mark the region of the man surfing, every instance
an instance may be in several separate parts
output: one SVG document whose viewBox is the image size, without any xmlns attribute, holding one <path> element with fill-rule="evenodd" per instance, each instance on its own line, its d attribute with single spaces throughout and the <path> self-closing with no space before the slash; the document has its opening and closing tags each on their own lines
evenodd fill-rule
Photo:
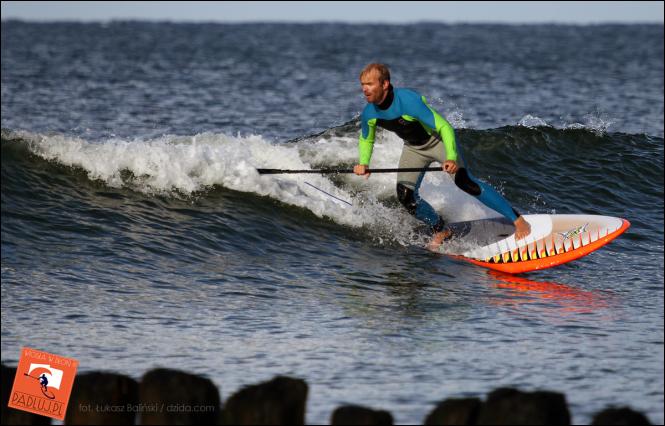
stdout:
<svg viewBox="0 0 665 426">
<path fill-rule="evenodd" d="M 370 63 L 361 71 L 360 80 L 364 96 L 368 103 L 361 114 L 361 133 L 359 139 L 359 164 L 354 167 L 354 173 L 369 178 L 368 169 L 373 150 L 376 125 L 395 133 L 405 142 L 399 162 L 399 168 L 426 168 L 434 161 L 441 163 L 444 171 L 454 176 L 455 184 L 462 190 L 478 199 L 513 222 L 515 226 L 515 239 L 519 240 L 529 235 L 531 228 L 528 222 L 512 208 L 508 202 L 494 189 L 472 176 L 465 167 L 456 147 L 454 131 L 451 125 L 426 103 L 425 98 L 411 89 L 395 88 L 391 85 L 389 69 L 384 64 Z M 452 236 L 452 232 L 445 227 L 445 223 L 438 213 L 424 200 L 419 195 L 419 188 L 426 172 L 400 172 L 397 176 L 397 195 L 400 202 L 411 214 L 431 227 L 434 235 L 427 248 L 436 252 L 444 240 Z"/>
</svg>

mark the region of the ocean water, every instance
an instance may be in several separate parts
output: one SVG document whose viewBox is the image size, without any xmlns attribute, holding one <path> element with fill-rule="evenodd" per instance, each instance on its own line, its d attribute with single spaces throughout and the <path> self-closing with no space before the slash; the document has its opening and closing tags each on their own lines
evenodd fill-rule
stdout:
<svg viewBox="0 0 665 426">
<path fill-rule="evenodd" d="M 310 386 L 306 422 L 327 423 L 334 408 L 348 402 L 391 411 L 398 423 L 419 423 L 445 397 L 480 396 L 502 386 L 565 392 L 575 423 L 588 423 L 594 413 L 610 405 L 628 405 L 645 413 L 653 423 L 663 423 L 663 25 L 494 25 L 196 24 L 117 22 L 95 24 L 2 22 L 2 361 L 14 365 L 23 346 L 79 359 L 80 371 L 111 370 L 138 378 L 152 367 L 179 368 L 209 377 L 219 386 L 223 400 L 242 387 L 284 374 L 305 379 Z M 404 211 L 396 200 L 394 174 L 375 174 L 368 180 L 351 175 L 258 175 L 257 168 L 299 169 L 352 166 L 357 159 L 358 116 L 365 104 L 358 81 L 359 69 L 372 60 L 391 65 L 394 86 L 416 88 L 456 129 L 457 141 L 473 173 L 499 190 L 524 213 L 585 213 L 623 217 L 633 224 L 625 234 L 597 252 L 561 267 L 517 276 L 503 275 L 424 250 L 427 230 Z M 486 217 L 493 213 L 458 190 L 444 173 L 428 173 L 422 193 L 450 222 Z M 379 131 L 372 167 L 396 167 L 403 143 L 393 134 Z M 311 184 L 347 202 L 350 206 L 313 188 Z"/>
</svg>

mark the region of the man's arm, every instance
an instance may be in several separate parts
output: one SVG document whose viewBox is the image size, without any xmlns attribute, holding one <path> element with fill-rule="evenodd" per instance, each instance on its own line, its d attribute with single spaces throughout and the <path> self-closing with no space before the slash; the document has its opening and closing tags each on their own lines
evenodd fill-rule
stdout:
<svg viewBox="0 0 665 426">
<path fill-rule="evenodd" d="M 445 146 L 447 159 L 453 161 L 457 161 L 458 156 L 456 146 L 454 130 L 447 120 L 446 120 L 427 104 L 425 97 L 421 96 L 422 102 L 431 115 L 429 122 L 425 120 L 425 124 L 436 130 L 436 131 L 440 136 Z M 426 113 L 424 118 L 429 118 Z"/>
<path fill-rule="evenodd" d="M 368 166 L 372 155 L 376 129 L 376 120 L 375 118 L 367 120 L 364 116 L 361 119 L 361 131 L 359 139 L 359 165 L 364 165 Z"/>
</svg>

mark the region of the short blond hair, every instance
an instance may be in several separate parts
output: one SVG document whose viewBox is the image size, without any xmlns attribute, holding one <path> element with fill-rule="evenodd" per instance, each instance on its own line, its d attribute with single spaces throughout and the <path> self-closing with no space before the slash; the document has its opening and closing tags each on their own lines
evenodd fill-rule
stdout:
<svg viewBox="0 0 665 426">
<path fill-rule="evenodd" d="M 370 63 L 364 67 L 360 74 L 360 78 L 373 71 L 377 72 L 379 76 L 379 82 L 382 83 L 385 81 L 390 81 L 390 72 L 388 68 L 385 64 L 379 63 Z"/>
</svg>

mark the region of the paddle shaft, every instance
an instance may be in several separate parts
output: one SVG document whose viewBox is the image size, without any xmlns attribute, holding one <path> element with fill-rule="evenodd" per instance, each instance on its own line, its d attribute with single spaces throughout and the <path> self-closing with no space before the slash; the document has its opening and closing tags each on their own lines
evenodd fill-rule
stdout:
<svg viewBox="0 0 665 426">
<path fill-rule="evenodd" d="M 259 174 L 350 174 L 354 173 L 353 169 L 326 169 L 304 170 L 276 169 L 257 169 Z M 430 167 L 428 168 L 400 168 L 366 169 L 367 173 L 386 173 L 409 172 L 419 172 L 442 171 L 442 167 Z"/>
</svg>

